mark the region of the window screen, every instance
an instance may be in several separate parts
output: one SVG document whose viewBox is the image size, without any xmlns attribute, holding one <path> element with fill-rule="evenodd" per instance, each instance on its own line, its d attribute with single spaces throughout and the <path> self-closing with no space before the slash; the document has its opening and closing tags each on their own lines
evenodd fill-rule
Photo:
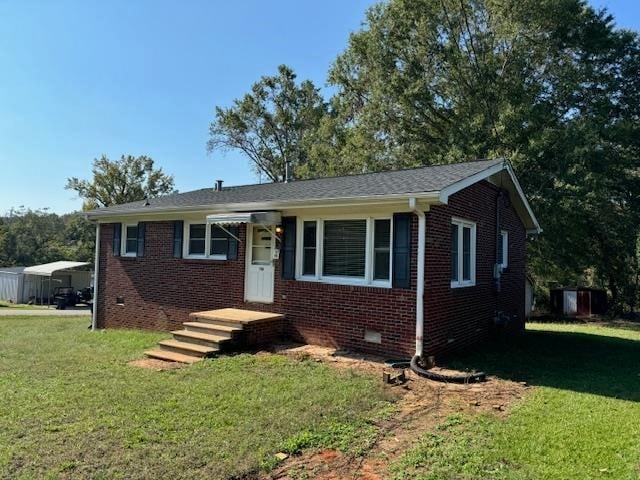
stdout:
<svg viewBox="0 0 640 480">
<path fill-rule="evenodd" d="M 205 255 L 206 226 L 205 224 L 191 224 L 189 227 L 189 255 Z"/>
<path fill-rule="evenodd" d="M 303 260 L 302 275 L 315 275 L 316 271 L 316 263 L 317 239 L 316 235 L 317 231 L 317 221 L 305 221 L 303 225 Z"/>
<path fill-rule="evenodd" d="M 125 254 L 135 254 L 137 251 L 137 241 L 138 229 L 137 225 L 131 225 L 126 227 L 126 235 Z"/>
<path fill-rule="evenodd" d="M 499 240 L 499 257 L 501 261 L 503 268 L 507 268 L 508 264 L 508 232 L 502 230 Z"/>
<path fill-rule="evenodd" d="M 226 256 L 228 251 L 229 236 L 227 232 L 217 225 L 211 225 L 211 234 L 210 255 L 221 255 Z"/>
<path fill-rule="evenodd" d="M 365 277 L 366 248 L 366 220 L 332 220 L 324 222 L 323 276 Z"/>
<path fill-rule="evenodd" d="M 380 219 L 374 221 L 374 280 L 389 280 L 390 276 L 390 253 L 391 231 L 391 223 L 389 219 Z"/>
<path fill-rule="evenodd" d="M 452 223 L 451 228 L 451 277 L 453 281 L 458 281 L 459 277 L 458 270 L 459 272 L 458 243 L 458 225 Z"/>
<path fill-rule="evenodd" d="M 463 281 L 471 280 L 471 227 L 463 227 L 463 277 Z"/>
</svg>

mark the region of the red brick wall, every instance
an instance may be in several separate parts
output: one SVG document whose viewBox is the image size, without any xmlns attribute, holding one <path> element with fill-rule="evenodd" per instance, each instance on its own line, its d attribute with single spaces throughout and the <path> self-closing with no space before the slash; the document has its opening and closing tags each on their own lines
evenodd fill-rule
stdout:
<svg viewBox="0 0 640 480">
<path fill-rule="evenodd" d="M 412 290 L 325 284 L 281 279 L 280 264 L 275 266 L 274 304 L 244 303 L 245 242 L 239 243 L 238 260 L 226 261 L 180 259 L 172 258 L 173 222 L 151 222 L 146 224 L 145 256 L 141 258 L 112 256 L 112 225 L 105 224 L 101 228 L 100 288 L 98 318 L 100 327 L 146 328 L 165 330 L 178 329 L 192 311 L 231 307 L 273 311 L 286 314 L 285 333 L 296 340 L 328 346 L 399 355 L 411 355 L 414 350 L 415 326 L 415 253 L 417 238 L 417 225 L 413 225 Z M 382 345 L 368 343 L 363 340 L 365 327 L 382 333 Z M 251 343 L 257 343 L 256 336 L 262 327 L 256 327 L 256 333 L 250 328 L 246 335 Z M 124 305 L 118 305 L 116 299 L 123 296 Z M 245 238 L 244 226 L 240 232 L 240 238 Z"/>
<path fill-rule="evenodd" d="M 492 330 L 496 311 L 503 311 L 518 315 L 519 321 L 515 328 L 521 329 L 524 325 L 525 251 L 526 232 L 522 223 L 509 203 L 501 207 L 501 229 L 509 232 L 509 266 L 501 279 L 501 292 L 497 293 L 493 273 L 496 244 L 496 205 L 497 189 L 487 182 L 481 182 L 452 195 L 447 205 L 434 206 L 427 214 L 427 236 L 425 290 L 425 351 L 435 355 L 462 349 L 480 341 Z M 476 244 L 476 285 L 471 287 L 451 288 L 450 224 L 453 216 L 476 222 L 477 239 Z"/>
<path fill-rule="evenodd" d="M 147 328 L 165 330 L 179 329 L 192 311 L 231 307 L 273 311 L 286 314 L 284 332 L 294 339 L 311 343 L 393 356 L 412 356 L 415 346 L 415 289 L 417 237 L 417 221 L 415 217 L 412 227 L 412 285 L 409 290 L 325 284 L 281 279 L 280 264 L 276 264 L 274 304 L 244 303 L 245 242 L 239 243 L 238 260 L 225 261 L 178 259 L 172 257 L 173 226 L 171 222 L 151 222 L 146 225 L 145 257 L 140 258 L 114 257 L 112 253 L 112 226 L 107 224 L 101 226 L 98 322 L 101 327 Z M 524 299 L 524 229 L 512 209 L 505 209 L 503 225 L 508 225 L 510 248 L 510 270 L 503 276 L 503 294 L 496 296 L 492 280 L 495 246 L 495 189 L 484 182 L 452 196 L 449 205 L 433 207 L 427 215 L 426 283 L 425 288 L 425 329 L 426 351 L 431 354 L 439 354 L 481 339 L 489 331 L 496 309 L 517 311 L 523 319 Z M 450 215 L 460 216 L 477 222 L 477 286 L 460 289 L 450 289 Z M 367 343 L 363 339 L 366 328 L 382 333 L 382 344 Z M 260 331 L 246 333 L 253 343 Z M 116 297 L 124 297 L 124 305 L 117 305 Z M 240 236 L 245 239 L 245 230 L 241 227 Z"/>
</svg>

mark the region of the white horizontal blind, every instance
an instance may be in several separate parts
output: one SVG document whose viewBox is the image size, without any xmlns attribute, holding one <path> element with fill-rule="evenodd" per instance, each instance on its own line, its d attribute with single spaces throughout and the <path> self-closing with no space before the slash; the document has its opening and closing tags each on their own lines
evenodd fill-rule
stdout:
<svg viewBox="0 0 640 480">
<path fill-rule="evenodd" d="M 367 221 L 363 220 L 328 220 L 324 222 L 323 261 L 323 276 L 330 276 L 359 277 L 365 278 Z"/>
</svg>

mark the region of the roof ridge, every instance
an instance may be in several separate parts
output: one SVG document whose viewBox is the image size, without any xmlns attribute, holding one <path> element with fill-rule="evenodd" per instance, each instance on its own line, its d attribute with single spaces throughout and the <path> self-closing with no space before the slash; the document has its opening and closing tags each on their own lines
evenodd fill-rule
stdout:
<svg viewBox="0 0 640 480">
<path fill-rule="evenodd" d="M 494 162 L 496 163 L 505 161 L 505 158 L 498 158 L 492 159 L 482 158 L 484 159 L 479 159 L 462 162 L 441 163 L 430 165 L 424 165 L 416 167 L 412 167 L 371 172 L 365 172 L 342 175 L 326 176 L 321 176 L 310 178 L 298 179 L 287 182 L 271 182 L 235 185 L 223 187 L 222 191 L 235 188 L 248 187 L 267 185 L 281 185 L 289 183 L 298 183 L 319 180 L 333 180 L 341 178 L 348 178 L 362 176 L 383 174 L 387 173 L 404 172 L 439 167 L 465 165 L 484 162 Z M 191 190 L 191 192 L 196 191 L 209 190 L 209 186 L 195 190 Z"/>
</svg>

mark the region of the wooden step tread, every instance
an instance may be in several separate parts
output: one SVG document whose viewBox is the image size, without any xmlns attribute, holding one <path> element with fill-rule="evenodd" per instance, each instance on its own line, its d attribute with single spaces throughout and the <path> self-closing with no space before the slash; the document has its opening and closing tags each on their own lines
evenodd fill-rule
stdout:
<svg viewBox="0 0 640 480">
<path fill-rule="evenodd" d="M 275 320 L 284 318 L 284 315 L 276 313 L 230 308 L 225 308 L 207 311 L 190 313 L 191 318 L 199 318 L 229 322 L 233 322 L 242 324 Z"/>
<path fill-rule="evenodd" d="M 227 337 L 218 335 L 197 332 L 185 330 L 180 330 L 178 331 L 172 331 L 171 334 L 178 336 L 191 338 L 217 343 L 230 340 Z"/>
<path fill-rule="evenodd" d="M 172 339 L 159 341 L 159 345 L 173 348 L 191 351 L 196 352 L 202 354 L 210 354 L 214 353 L 218 351 L 218 349 L 211 347 L 206 346 L 199 344 L 184 342 L 178 340 Z"/>
<path fill-rule="evenodd" d="M 240 325 L 236 326 L 222 325 L 213 324 L 200 322 L 183 322 L 184 327 L 185 326 L 204 329 L 229 333 L 242 330 L 242 326 Z"/>
<path fill-rule="evenodd" d="M 182 354 L 165 350 L 151 350 L 145 352 L 144 351 L 145 355 L 149 357 L 163 360 L 190 364 L 195 363 L 202 360 L 204 358 Z"/>
</svg>

